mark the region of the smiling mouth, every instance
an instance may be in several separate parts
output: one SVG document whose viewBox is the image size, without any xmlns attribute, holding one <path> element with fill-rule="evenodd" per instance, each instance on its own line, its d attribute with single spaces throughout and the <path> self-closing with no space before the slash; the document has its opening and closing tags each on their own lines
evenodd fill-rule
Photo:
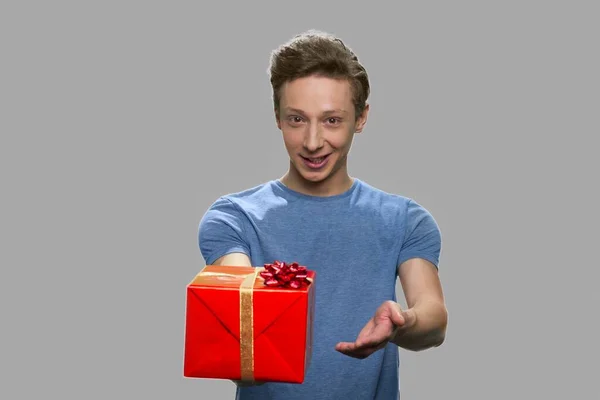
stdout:
<svg viewBox="0 0 600 400">
<path fill-rule="evenodd" d="M 311 169 L 315 170 L 319 170 L 325 166 L 327 164 L 329 155 L 331 154 L 327 154 L 327 155 L 320 157 L 313 157 L 309 158 L 302 156 L 300 157 L 303 159 L 305 166 L 306 166 Z"/>
<path fill-rule="evenodd" d="M 324 160 L 328 158 L 329 154 L 326 155 L 321 157 L 315 158 L 310 158 L 302 156 L 301 157 L 306 160 L 310 162 L 315 164 L 319 164 L 323 162 Z"/>
<path fill-rule="evenodd" d="M 307 160 L 314 164 L 319 164 L 323 162 L 328 156 L 322 156 L 324 157 L 313 158 L 301 157 L 303 158 L 306 160 Z"/>
</svg>

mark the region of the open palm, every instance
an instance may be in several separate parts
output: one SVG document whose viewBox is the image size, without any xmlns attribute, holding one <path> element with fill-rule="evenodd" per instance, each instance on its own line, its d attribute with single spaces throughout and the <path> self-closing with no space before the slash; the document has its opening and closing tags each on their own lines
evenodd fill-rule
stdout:
<svg viewBox="0 0 600 400">
<path fill-rule="evenodd" d="M 397 330 L 406 323 L 407 318 L 405 312 L 403 312 L 398 304 L 392 301 L 386 301 L 376 310 L 375 315 L 371 318 L 360 332 L 354 342 L 341 342 L 336 345 L 336 350 L 342 353 L 355 358 L 365 358 L 377 351 L 385 347 L 394 336 Z"/>
</svg>

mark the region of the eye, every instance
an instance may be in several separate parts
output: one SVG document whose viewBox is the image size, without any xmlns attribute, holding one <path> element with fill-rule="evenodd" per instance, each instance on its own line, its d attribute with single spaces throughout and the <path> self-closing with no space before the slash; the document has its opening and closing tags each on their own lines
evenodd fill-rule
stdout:
<svg viewBox="0 0 600 400">
<path fill-rule="evenodd" d="M 299 116 L 289 116 L 288 119 L 289 122 L 293 124 L 300 124 L 302 122 L 302 118 Z"/>
<path fill-rule="evenodd" d="M 327 123 L 333 125 L 339 124 L 342 121 L 338 118 L 334 117 L 331 117 L 327 119 Z"/>
</svg>

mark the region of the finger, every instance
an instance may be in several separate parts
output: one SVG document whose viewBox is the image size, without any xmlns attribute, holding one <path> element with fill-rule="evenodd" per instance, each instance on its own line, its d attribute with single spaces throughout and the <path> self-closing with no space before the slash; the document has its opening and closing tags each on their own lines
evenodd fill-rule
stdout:
<svg viewBox="0 0 600 400">
<path fill-rule="evenodd" d="M 375 349 L 390 340 L 394 332 L 394 325 L 389 321 L 386 323 L 380 323 L 372 328 L 369 333 L 361 332 L 355 342 L 340 342 L 343 347 L 353 351 L 355 350 L 374 347 Z"/>
<path fill-rule="evenodd" d="M 358 339 L 354 342 L 342 342 L 338 344 L 347 349 L 352 350 L 356 350 L 368 348 L 377 346 L 388 339 L 388 337 L 380 334 L 373 333 L 369 335 Z"/>
<path fill-rule="evenodd" d="M 245 387 L 258 386 L 265 384 L 267 382 L 257 381 L 249 381 L 235 380 L 233 381 L 237 386 L 241 387 Z"/>
<path fill-rule="evenodd" d="M 365 359 L 375 352 L 374 350 L 361 350 L 363 351 L 345 352 L 339 352 L 349 357 L 362 360 L 363 359 Z"/>
<path fill-rule="evenodd" d="M 354 342 L 340 342 L 334 347 L 339 351 L 344 351 L 348 352 L 349 351 L 353 351 L 357 349 L 358 347 L 356 343 Z"/>
<path fill-rule="evenodd" d="M 338 350 L 339 352 L 345 355 L 353 358 L 362 359 L 366 358 L 380 349 L 379 347 L 370 347 L 368 348 L 355 348 L 351 350 L 347 350 L 345 349 Z"/>
<path fill-rule="evenodd" d="M 364 347 L 359 347 L 356 343 L 350 342 L 341 342 L 336 345 L 336 350 L 347 355 L 356 354 L 363 352 L 366 350 Z"/>
<path fill-rule="evenodd" d="M 395 326 L 392 321 L 387 321 L 377 324 L 368 334 L 360 335 L 356 342 L 359 347 L 363 347 L 378 346 L 382 343 L 388 341 L 392 337 L 394 332 Z"/>
<path fill-rule="evenodd" d="M 340 343 L 336 346 L 336 350 L 341 353 L 348 356 L 359 359 L 364 359 L 373 353 L 378 349 L 371 347 L 366 348 L 357 347 L 355 343 L 350 343 L 344 342 Z"/>
<path fill-rule="evenodd" d="M 336 345 L 336 350 L 344 354 L 358 358 L 363 358 L 375 352 L 382 348 L 387 344 L 387 340 L 383 340 L 385 341 L 373 342 L 368 345 L 355 342 L 341 342 Z"/>
</svg>

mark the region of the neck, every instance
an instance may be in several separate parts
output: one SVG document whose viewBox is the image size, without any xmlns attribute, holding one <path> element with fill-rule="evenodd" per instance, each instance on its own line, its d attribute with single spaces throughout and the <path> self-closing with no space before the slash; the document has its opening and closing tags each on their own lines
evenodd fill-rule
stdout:
<svg viewBox="0 0 600 400">
<path fill-rule="evenodd" d="M 291 165 L 288 171 L 280 180 L 286 187 L 297 192 L 308 195 L 322 197 L 327 197 L 342 194 L 351 188 L 354 180 L 348 173 L 346 167 L 342 168 L 332 175 L 322 181 L 315 182 L 307 180 Z"/>
</svg>

